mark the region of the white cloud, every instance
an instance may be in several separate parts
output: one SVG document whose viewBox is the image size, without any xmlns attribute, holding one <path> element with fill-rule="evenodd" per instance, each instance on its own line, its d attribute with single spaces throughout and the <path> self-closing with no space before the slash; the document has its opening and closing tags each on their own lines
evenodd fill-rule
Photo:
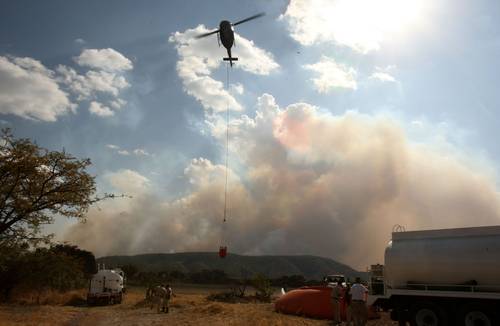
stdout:
<svg viewBox="0 0 500 326">
<path fill-rule="evenodd" d="M 232 92 L 237 94 L 242 95 L 244 92 L 244 86 L 240 83 L 234 83 L 236 84 L 232 84 L 231 87 Z"/>
<path fill-rule="evenodd" d="M 98 116 L 105 117 L 113 116 L 114 114 L 114 112 L 108 107 L 107 107 L 100 103 L 95 101 L 90 102 L 89 111 L 93 114 Z"/>
<path fill-rule="evenodd" d="M 66 114 L 75 110 L 75 106 L 69 99 L 67 94 L 60 89 L 54 76 L 54 72 L 46 67 L 40 62 L 32 58 L 6 57 L 0 55 L 0 113 L 5 114 L 13 114 L 23 118 L 45 121 L 56 121 L 58 117 Z"/>
<path fill-rule="evenodd" d="M 122 91 L 131 86 L 123 75 L 123 71 L 132 69 L 130 61 L 118 52 L 112 49 L 92 50 L 83 50 L 80 56 L 74 59 L 81 65 L 89 66 L 97 70 L 90 70 L 83 74 L 79 74 L 75 69 L 60 64 L 56 69 L 58 75 L 57 80 L 66 87 L 70 92 L 76 96 L 78 101 L 89 100 L 94 100 L 95 103 L 103 101 L 97 99 L 102 95 L 111 96 L 107 105 L 103 105 L 91 104 L 90 108 L 92 113 L 102 116 L 109 116 L 114 115 L 114 111 L 123 107 L 127 102 L 119 97 Z"/>
<path fill-rule="evenodd" d="M 110 144 L 109 144 L 105 146 L 120 155 L 127 156 L 131 155 L 140 156 L 153 156 L 149 152 L 142 148 L 135 148 L 137 149 L 129 150 L 123 149 L 116 145 Z"/>
<path fill-rule="evenodd" d="M 78 38 L 74 40 L 75 43 L 81 45 L 87 44 L 86 43 L 86 41 L 85 40 L 81 38 Z"/>
<path fill-rule="evenodd" d="M 146 150 L 139 148 L 133 150 L 133 154 L 134 154 L 138 156 L 148 156 L 150 155 Z"/>
<path fill-rule="evenodd" d="M 125 100 L 121 99 L 118 99 L 110 101 L 110 106 L 115 109 L 119 109 L 123 107 L 123 106 L 128 103 Z"/>
<path fill-rule="evenodd" d="M 240 68 L 245 71 L 255 74 L 262 75 L 268 75 L 279 68 L 279 65 L 275 62 L 272 54 L 256 46 L 252 40 L 249 40 L 235 33 L 235 44 L 237 45 L 233 50 L 233 55 L 237 56 L 239 60 L 234 66 L 238 69 Z"/>
<path fill-rule="evenodd" d="M 314 64 L 305 65 L 304 68 L 311 70 L 317 73 L 318 77 L 312 79 L 313 82 L 316 89 L 319 93 L 327 93 L 332 90 L 338 88 L 353 89 L 357 89 L 356 72 L 353 67 L 346 67 L 345 65 L 339 64 L 332 58 L 322 56 L 321 60 Z"/>
<path fill-rule="evenodd" d="M 106 178 L 114 188 L 118 191 L 123 192 L 128 195 L 142 195 L 148 192 L 150 187 L 150 180 L 146 177 L 135 171 L 128 169 L 123 169 L 116 172 L 107 174 Z"/>
<path fill-rule="evenodd" d="M 70 91 L 78 96 L 78 100 L 83 100 L 96 97 L 98 92 L 111 95 L 117 97 L 121 91 L 129 87 L 130 85 L 125 78 L 112 72 L 102 71 L 89 71 L 84 75 L 80 75 L 73 69 L 67 66 L 59 65 L 55 70 L 60 74 L 59 81 L 68 87 Z"/>
<path fill-rule="evenodd" d="M 107 71 L 122 71 L 131 70 L 133 67 L 132 62 L 127 58 L 117 51 L 111 48 L 104 49 L 87 49 L 83 50 L 79 56 L 74 58 L 75 62 L 81 66 L 87 66 L 91 68 L 104 70 Z"/>
<path fill-rule="evenodd" d="M 222 62 L 222 57 L 226 56 L 224 48 L 219 48 L 215 36 L 201 39 L 196 39 L 197 35 L 204 33 L 208 31 L 203 25 L 199 25 L 198 27 L 181 32 L 175 32 L 169 37 L 169 42 L 174 43 L 179 56 L 179 60 L 177 64 L 177 72 L 183 83 L 185 91 L 200 101 L 205 110 L 212 110 L 215 112 L 225 111 L 229 106 L 229 109 L 239 111 L 243 109 L 240 103 L 226 90 L 223 82 L 215 80 L 210 76 L 212 72 L 220 66 Z M 254 74 L 266 75 L 277 69 L 279 66 L 274 60 L 271 54 L 255 46 L 253 42 L 235 34 L 237 49 L 233 55 L 239 57 L 239 61 L 232 67 L 235 69 L 241 69 Z"/>
<path fill-rule="evenodd" d="M 393 76 L 385 72 L 374 72 L 370 77 L 370 79 L 375 79 L 384 82 L 395 82 L 396 80 Z"/>
<path fill-rule="evenodd" d="M 225 175 L 225 167 L 221 165 L 214 165 L 210 160 L 203 158 L 196 158 L 198 159 L 193 159 L 185 169 L 184 174 L 188 179 L 191 184 L 197 187 L 201 187 L 210 185 L 212 183 L 220 181 Z"/>
<path fill-rule="evenodd" d="M 377 67 L 376 66 L 375 70 L 369 78 L 370 79 L 374 79 L 383 82 L 398 82 L 395 78 L 390 72 L 395 69 L 395 66 L 389 66 L 385 68 Z"/>
<path fill-rule="evenodd" d="M 292 37 L 303 45 L 310 45 L 323 42 L 332 42 L 349 47 L 359 52 L 364 53 L 379 49 L 383 41 L 401 33 L 408 32 L 413 25 L 425 16 L 424 11 L 429 1 L 399 0 L 382 0 L 378 1 L 366 0 L 291 0 L 288 5 L 285 14 L 280 17 L 286 20 Z"/>
</svg>

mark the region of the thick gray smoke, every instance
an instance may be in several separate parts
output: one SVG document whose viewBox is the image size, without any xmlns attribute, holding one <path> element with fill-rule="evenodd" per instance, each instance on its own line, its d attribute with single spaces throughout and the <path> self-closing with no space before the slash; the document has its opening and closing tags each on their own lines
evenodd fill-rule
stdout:
<svg viewBox="0 0 500 326">
<path fill-rule="evenodd" d="M 232 166 L 239 166 L 238 171 L 231 171 L 229 200 L 230 208 L 226 229 L 222 230 L 224 168 L 203 158 L 193 159 L 184 172 L 192 187 L 189 194 L 174 201 L 167 201 L 152 193 L 149 180 L 133 171 L 123 169 L 109 178 L 116 189 L 134 194 L 134 199 L 111 201 L 90 212 L 87 223 L 71 226 L 66 235 L 67 239 L 100 255 L 154 252 L 215 251 L 224 236 L 230 252 L 249 254 L 311 254 L 330 257 L 363 269 L 370 263 L 382 262 L 383 252 L 394 224 L 403 224 L 408 229 L 440 228 L 497 224 L 500 220 L 500 197 L 495 183 L 497 178 L 490 170 L 459 153 L 451 145 L 436 147 L 431 144 L 410 142 L 403 126 L 395 120 L 349 112 L 339 116 L 323 113 L 313 106 L 303 103 L 294 104 L 282 109 L 277 106 L 272 95 L 265 94 L 259 98 L 255 118 L 243 116 L 231 124 L 232 146 L 231 154 Z M 225 134 L 222 126 L 214 122 L 211 128 L 215 138 Z"/>
</svg>

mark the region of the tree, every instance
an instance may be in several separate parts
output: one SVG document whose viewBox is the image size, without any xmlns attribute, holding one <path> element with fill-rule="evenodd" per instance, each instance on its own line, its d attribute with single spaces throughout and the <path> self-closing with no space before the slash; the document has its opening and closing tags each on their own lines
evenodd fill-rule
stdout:
<svg viewBox="0 0 500 326">
<path fill-rule="evenodd" d="M 63 291 L 82 287 L 86 286 L 92 264 L 95 270 L 95 260 L 93 254 L 87 251 L 82 250 L 77 247 L 63 244 L 59 244 L 48 248 L 38 248 L 35 250 L 30 250 L 25 246 L 20 247 L 10 246 L 8 251 L 3 250 L 7 247 L 0 247 L 0 300 L 8 300 L 13 289 L 30 290 L 39 299 L 41 293 L 48 289 Z"/>
<path fill-rule="evenodd" d="M 261 274 L 257 274 L 252 281 L 252 284 L 256 291 L 256 298 L 262 301 L 269 302 L 270 302 L 273 291 L 270 280 L 265 277 L 265 276 Z"/>
<path fill-rule="evenodd" d="M 94 254 L 91 252 L 81 249 L 74 245 L 67 244 L 66 242 L 62 244 L 56 244 L 51 247 L 52 252 L 59 254 L 64 254 L 77 260 L 81 262 L 85 278 L 89 279 L 93 274 L 97 273 L 97 266 Z"/>
<path fill-rule="evenodd" d="M 41 147 L 27 139 L 15 139 L 9 129 L 3 129 L 0 135 L 0 246 L 20 242 L 36 243 L 40 241 L 48 242 L 51 236 L 40 236 L 40 229 L 44 225 L 53 223 L 54 216 L 61 216 L 83 220 L 90 205 L 105 198 L 115 197 L 111 194 L 106 194 L 102 197 L 93 196 L 96 191 L 94 177 L 85 171 L 91 163 L 90 159 L 78 159 L 63 151 L 50 151 Z"/>
<path fill-rule="evenodd" d="M 121 265 L 120 267 L 128 280 L 134 279 L 134 277 L 138 274 L 139 270 L 135 265 L 131 264 Z"/>
</svg>

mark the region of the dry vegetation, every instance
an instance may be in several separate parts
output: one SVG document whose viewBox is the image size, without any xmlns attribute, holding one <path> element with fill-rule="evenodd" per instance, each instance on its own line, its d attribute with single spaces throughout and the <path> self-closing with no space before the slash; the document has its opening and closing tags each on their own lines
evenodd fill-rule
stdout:
<svg viewBox="0 0 500 326">
<path fill-rule="evenodd" d="M 95 307 L 60 305 L 65 300 L 69 301 L 82 293 L 70 293 L 65 296 L 58 295 L 46 296 L 47 302 L 51 302 L 55 305 L 43 305 L 21 304 L 22 300 L 16 304 L 4 305 L 0 306 L 0 326 L 23 325 L 43 326 L 62 325 L 74 326 L 149 325 L 288 325 L 331 325 L 328 321 L 305 318 L 280 314 L 274 312 L 272 303 L 260 303 L 237 304 L 208 301 L 207 294 L 215 289 L 203 289 L 183 288 L 177 289 L 177 295 L 171 302 L 171 312 L 167 314 L 158 314 L 144 302 L 144 291 L 140 289 L 131 289 L 122 305 Z M 375 326 L 396 325 L 386 320 L 388 316 L 383 316 L 383 320 L 371 321 L 368 325 Z"/>
</svg>

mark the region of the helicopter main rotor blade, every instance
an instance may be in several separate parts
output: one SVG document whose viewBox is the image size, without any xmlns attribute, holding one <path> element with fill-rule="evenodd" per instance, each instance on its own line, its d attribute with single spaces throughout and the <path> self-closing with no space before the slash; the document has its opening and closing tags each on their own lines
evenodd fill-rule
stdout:
<svg viewBox="0 0 500 326">
<path fill-rule="evenodd" d="M 215 34 L 219 32 L 219 30 L 216 30 L 214 31 L 202 34 L 196 36 L 196 39 L 198 39 L 206 37 L 210 35 Z"/>
<path fill-rule="evenodd" d="M 238 25 L 251 20 L 264 16 L 266 14 L 263 12 L 258 14 L 257 14 L 232 24 L 234 26 Z"/>
</svg>

